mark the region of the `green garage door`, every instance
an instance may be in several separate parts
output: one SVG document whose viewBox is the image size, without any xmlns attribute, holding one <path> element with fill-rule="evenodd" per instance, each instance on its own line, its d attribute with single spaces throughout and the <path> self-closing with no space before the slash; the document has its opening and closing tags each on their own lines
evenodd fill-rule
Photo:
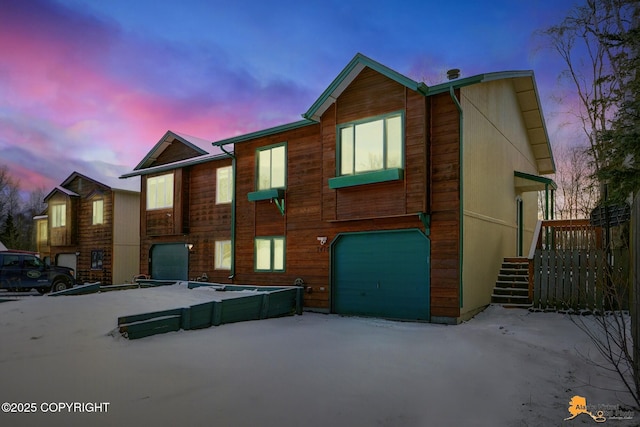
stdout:
<svg viewBox="0 0 640 427">
<path fill-rule="evenodd" d="M 430 291 L 429 287 L 430 267 L 430 240 L 418 229 L 397 231 L 340 234 L 332 244 L 332 263 L 333 279 L 332 293 L 333 311 L 340 314 L 369 316 L 407 320 L 430 320 Z"/>
<path fill-rule="evenodd" d="M 151 253 L 151 278 L 161 280 L 188 280 L 188 250 L 183 242 L 176 244 L 159 244 L 152 246 Z"/>
</svg>

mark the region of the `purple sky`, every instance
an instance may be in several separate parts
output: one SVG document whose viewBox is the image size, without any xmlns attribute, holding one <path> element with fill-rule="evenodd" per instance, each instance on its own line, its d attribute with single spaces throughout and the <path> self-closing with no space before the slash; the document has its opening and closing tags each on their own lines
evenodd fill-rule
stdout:
<svg viewBox="0 0 640 427">
<path fill-rule="evenodd" d="M 42 186 L 47 192 L 75 171 L 115 176 L 130 171 L 169 129 L 213 141 L 298 120 L 358 51 L 413 79 L 435 84 L 444 81 L 447 68 L 461 68 L 463 77 L 486 72 L 533 69 L 536 76 L 552 145 L 573 138 L 564 123 L 567 117 L 557 113 L 567 109 L 550 100 L 558 90 L 557 77 L 564 67 L 552 51 L 540 49 L 541 40 L 532 33 L 562 20 L 575 2 L 566 0 L 430 1 L 326 0 L 322 2 L 256 1 L 239 2 L 190 0 L 172 1 L 142 0 L 0 0 L 0 161 L 26 192 Z"/>
</svg>

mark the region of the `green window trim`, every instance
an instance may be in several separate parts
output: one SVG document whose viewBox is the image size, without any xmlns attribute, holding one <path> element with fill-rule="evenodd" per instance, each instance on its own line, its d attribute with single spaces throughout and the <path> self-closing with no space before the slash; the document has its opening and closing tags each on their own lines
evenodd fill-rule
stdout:
<svg viewBox="0 0 640 427">
<path fill-rule="evenodd" d="M 248 201 L 257 201 L 275 199 L 282 199 L 284 196 L 284 189 L 269 189 L 267 190 L 261 190 L 253 192 L 248 193 Z"/>
<path fill-rule="evenodd" d="M 384 182 L 400 180 L 404 179 L 404 169 L 398 168 L 393 168 L 379 171 L 369 172 L 352 175 L 348 175 L 335 177 L 328 180 L 329 188 L 334 189 L 357 186 L 361 185 Z"/>
<path fill-rule="evenodd" d="M 343 123 L 336 126 L 336 150 L 337 154 L 336 171 L 336 177 L 353 175 L 393 169 L 404 169 L 405 141 L 405 117 L 404 110 L 393 112 L 347 123 Z"/>
<path fill-rule="evenodd" d="M 286 264 L 286 240 L 284 236 L 262 236 L 254 238 L 254 272 L 284 272 Z M 268 255 L 268 260 L 266 259 L 266 255 Z"/>
<path fill-rule="evenodd" d="M 256 158 L 255 162 L 256 172 L 256 179 L 255 186 L 256 192 L 272 189 L 286 189 L 287 183 L 287 143 L 284 142 L 256 149 Z"/>
</svg>

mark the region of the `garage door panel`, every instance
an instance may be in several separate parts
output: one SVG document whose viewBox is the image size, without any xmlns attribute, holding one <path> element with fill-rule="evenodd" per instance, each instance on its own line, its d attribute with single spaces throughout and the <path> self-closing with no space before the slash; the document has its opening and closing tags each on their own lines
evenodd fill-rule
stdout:
<svg viewBox="0 0 640 427">
<path fill-rule="evenodd" d="M 177 244 L 160 244 L 152 246 L 151 255 L 151 275 L 153 279 L 164 280 L 188 280 L 188 250 L 183 242 Z"/>
<path fill-rule="evenodd" d="M 393 232 L 359 233 L 341 235 L 333 248 L 333 308 L 336 313 L 415 320 L 429 320 L 429 261 L 430 247 L 428 239 L 418 229 Z"/>
</svg>

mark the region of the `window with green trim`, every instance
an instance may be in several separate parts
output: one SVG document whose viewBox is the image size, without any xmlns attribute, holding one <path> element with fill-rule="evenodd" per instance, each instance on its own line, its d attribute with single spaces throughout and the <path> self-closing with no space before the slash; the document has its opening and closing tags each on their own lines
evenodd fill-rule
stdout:
<svg viewBox="0 0 640 427">
<path fill-rule="evenodd" d="M 338 126 L 338 139 L 340 162 L 338 167 L 339 175 L 350 175 L 367 172 L 399 168 L 403 168 L 403 113 L 395 113 L 362 121 L 354 122 Z"/>
<path fill-rule="evenodd" d="M 275 237 L 261 237 L 255 238 L 255 271 L 285 271 L 285 238 L 277 236 Z"/>
<path fill-rule="evenodd" d="M 258 191 L 286 187 L 286 144 L 279 144 L 279 145 L 261 148 L 256 151 L 257 167 L 257 181 L 256 186 Z"/>
</svg>

